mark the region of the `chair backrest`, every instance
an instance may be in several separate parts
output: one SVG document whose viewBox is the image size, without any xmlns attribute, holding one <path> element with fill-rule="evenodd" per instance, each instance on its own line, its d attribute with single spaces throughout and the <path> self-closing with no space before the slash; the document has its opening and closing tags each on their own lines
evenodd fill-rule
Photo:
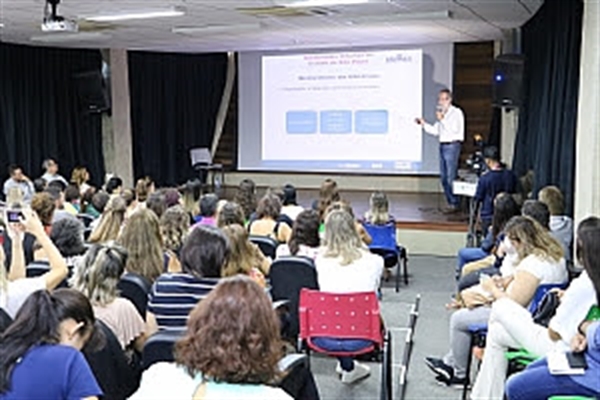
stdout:
<svg viewBox="0 0 600 400">
<path fill-rule="evenodd" d="M 371 244 L 369 246 L 370 249 L 386 249 L 392 251 L 397 251 L 396 232 L 396 228 L 395 224 L 391 222 L 384 225 L 376 225 L 365 222 L 363 225 L 368 234 L 371 236 L 372 240 Z"/>
<path fill-rule="evenodd" d="M 102 348 L 94 352 L 90 351 L 84 347 L 83 353 L 94 375 L 104 394 L 104 399 L 125 400 L 135 392 L 139 386 L 141 375 L 141 364 L 130 363 L 117 338 L 110 328 L 100 320 L 96 320 L 96 329 L 100 330 L 105 336 L 105 343 Z"/>
<path fill-rule="evenodd" d="M 275 259 L 277 249 L 278 245 L 277 241 L 269 237 L 265 236 L 251 235 L 249 238 L 250 241 L 258 246 L 261 251 L 266 257 L 270 257 L 271 259 Z"/>
<path fill-rule="evenodd" d="M 269 276 L 271 288 L 271 296 L 274 301 L 281 300 L 289 300 L 290 319 L 290 336 L 297 336 L 299 331 L 298 310 L 301 289 L 305 288 L 317 290 L 319 289 L 316 271 L 313 260 L 305 257 L 289 256 L 279 258 L 274 261 L 270 268 Z"/>
<path fill-rule="evenodd" d="M 91 224 L 94 220 L 95 218 L 90 215 L 81 213 L 76 215 L 77 219 L 83 223 L 85 228 L 89 228 Z"/>
<path fill-rule="evenodd" d="M 12 319 L 4 309 L 0 308 L 0 334 L 4 332 L 12 322 L 13 321 Z M 4 267 L 2 266 L 0 266 L 0 267 Z"/>
<path fill-rule="evenodd" d="M 184 331 L 172 330 L 162 330 L 153 334 L 145 343 L 142 354 L 142 362 L 144 370 L 148 368 L 155 363 L 160 362 L 170 362 L 174 361 L 174 354 L 173 352 L 175 343 L 183 336 Z"/>
<path fill-rule="evenodd" d="M 535 292 L 534 296 L 529 305 L 528 309 L 532 315 L 534 314 L 538 308 L 539 305 L 543 298 L 547 293 L 553 289 L 566 289 L 569 283 L 564 283 L 560 284 L 545 284 L 539 285 Z"/>
<path fill-rule="evenodd" d="M 48 263 L 47 262 L 33 261 L 26 266 L 26 277 L 30 278 L 33 277 L 38 277 L 43 275 L 49 271 L 50 271 L 50 267 Z"/>
<path fill-rule="evenodd" d="M 299 316 L 300 322 L 300 338 L 308 340 L 315 337 L 326 337 L 342 339 L 366 339 L 381 345 L 383 341 L 379 303 L 375 292 L 350 293 L 346 294 L 327 293 L 306 289 L 302 289 L 300 296 Z"/>
<path fill-rule="evenodd" d="M 132 273 L 126 273 L 120 280 L 117 287 L 120 292 L 120 296 L 129 300 L 132 302 L 142 317 L 145 319 L 148 300 L 148 295 L 151 289 L 152 284 L 148 279 L 140 275 Z"/>
</svg>

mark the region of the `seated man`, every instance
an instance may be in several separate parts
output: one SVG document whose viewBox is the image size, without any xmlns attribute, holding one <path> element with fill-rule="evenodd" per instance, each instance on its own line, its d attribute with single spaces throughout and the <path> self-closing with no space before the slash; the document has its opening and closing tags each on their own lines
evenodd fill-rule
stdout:
<svg viewBox="0 0 600 400">
<path fill-rule="evenodd" d="M 567 259 L 570 259 L 571 250 L 573 239 L 573 220 L 568 216 L 564 215 L 564 200 L 562 192 L 555 186 L 545 186 L 538 194 L 539 201 L 547 205 L 550 212 L 550 230 L 553 235 L 563 246 Z"/>
</svg>

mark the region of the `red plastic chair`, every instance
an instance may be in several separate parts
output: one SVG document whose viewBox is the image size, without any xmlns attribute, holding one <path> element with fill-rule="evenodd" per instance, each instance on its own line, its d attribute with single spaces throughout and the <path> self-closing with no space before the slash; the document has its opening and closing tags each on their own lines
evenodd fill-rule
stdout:
<svg viewBox="0 0 600 400">
<path fill-rule="evenodd" d="M 385 332 L 380 315 L 379 303 L 375 292 L 340 294 L 322 292 L 303 288 L 300 293 L 299 312 L 300 333 L 299 338 L 299 347 L 309 354 L 311 350 L 333 356 L 356 356 L 369 353 L 375 353 L 378 361 L 382 361 L 381 399 L 391 399 L 391 337 L 389 332 Z M 341 339 L 357 339 L 373 341 L 373 345 L 355 352 L 334 352 L 323 349 L 313 343 L 313 338 L 322 337 Z"/>
</svg>

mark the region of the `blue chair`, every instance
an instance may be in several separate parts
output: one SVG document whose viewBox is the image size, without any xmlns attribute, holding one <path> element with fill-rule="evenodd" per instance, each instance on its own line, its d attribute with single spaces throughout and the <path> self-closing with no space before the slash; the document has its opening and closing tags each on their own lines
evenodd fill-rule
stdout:
<svg viewBox="0 0 600 400">
<path fill-rule="evenodd" d="M 399 287 L 401 271 L 401 265 L 403 269 L 404 284 L 408 284 L 408 261 L 406 249 L 398 245 L 396 239 L 396 226 L 394 222 L 390 222 L 384 225 L 376 225 L 364 222 L 363 226 L 372 239 L 372 242 L 369 246 L 369 250 L 373 253 L 382 256 L 384 259 L 386 269 L 396 266 L 395 291 L 399 292 Z"/>
<path fill-rule="evenodd" d="M 561 284 L 547 284 L 539 285 L 532 300 L 529 305 L 528 310 L 532 315 L 536 312 L 541 301 L 545 294 L 554 289 L 566 289 L 568 282 Z M 485 347 L 485 341 L 487 334 L 488 326 L 486 322 L 482 324 L 473 324 L 468 327 L 469 332 L 471 335 L 471 344 L 470 348 L 477 347 Z M 467 397 L 469 382 L 468 378 L 463 386 L 462 399 L 467 400 Z M 470 377 L 471 373 L 472 357 L 470 356 L 468 360 L 466 371 L 466 376 Z"/>
</svg>

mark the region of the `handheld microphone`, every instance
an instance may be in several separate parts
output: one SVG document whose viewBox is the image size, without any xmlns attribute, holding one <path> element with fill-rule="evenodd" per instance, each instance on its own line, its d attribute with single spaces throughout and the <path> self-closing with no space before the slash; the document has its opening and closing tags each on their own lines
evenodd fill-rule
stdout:
<svg viewBox="0 0 600 400">
<path fill-rule="evenodd" d="M 436 108 L 436 112 L 441 113 L 445 112 L 444 111 L 444 109 L 441 105 L 437 105 Z"/>
</svg>

